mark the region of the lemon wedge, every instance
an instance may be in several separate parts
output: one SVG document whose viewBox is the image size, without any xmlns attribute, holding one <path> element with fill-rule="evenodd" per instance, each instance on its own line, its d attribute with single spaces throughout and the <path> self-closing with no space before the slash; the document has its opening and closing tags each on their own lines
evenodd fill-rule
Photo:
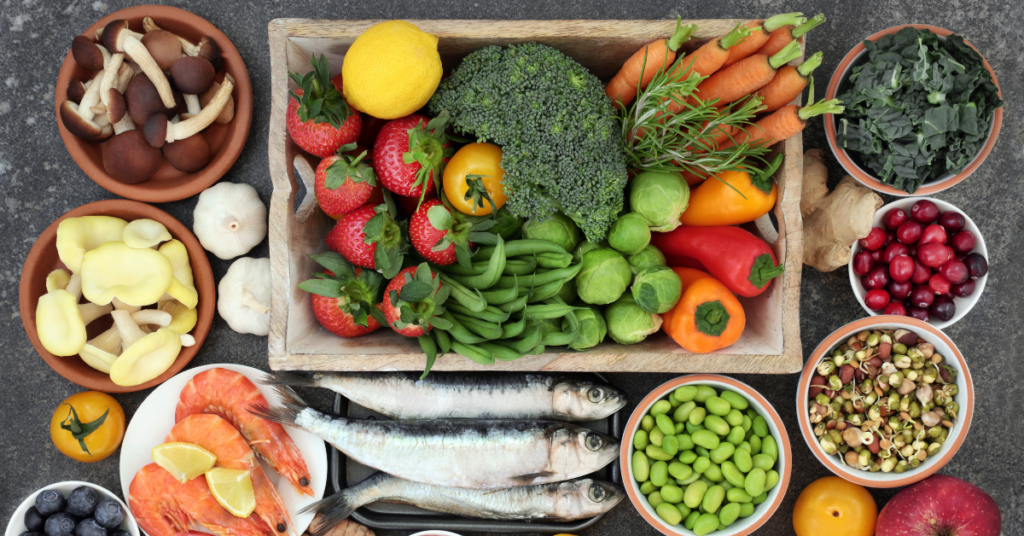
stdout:
<svg viewBox="0 0 1024 536">
<path fill-rule="evenodd" d="M 195 444 L 179 442 L 171 442 L 158 445 L 152 449 L 151 456 L 155 463 L 167 471 L 179 482 L 185 483 L 205 473 L 213 467 L 217 459 L 213 453 Z"/>
<path fill-rule="evenodd" d="M 246 517 L 255 510 L 256 503 L 249 471 L 221 468 L 215 468 L 206 472 L 205 476 L 211 492 L 219 504 L 232 514 L 238 517 Z"/>
</svg>

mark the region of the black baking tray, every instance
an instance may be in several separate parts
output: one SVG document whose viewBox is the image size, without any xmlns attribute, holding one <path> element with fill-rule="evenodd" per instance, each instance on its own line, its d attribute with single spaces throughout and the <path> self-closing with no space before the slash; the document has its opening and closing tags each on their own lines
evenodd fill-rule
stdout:
<svg viewBox="0 0 1024 536">
<path fill-rule="evenodd" d="M 604 514 L 571 522 L 529 521 L 504 521 L 468 518 L 427 511 L 411 505 L 380 501 L 355 510 L 352 515 L 352 519 L 371 528 L 386 530 L 457 530 L 476 532 L 514 534 L 519 533 L 533 533 L 552 534 L 583 531 L 599 521 Z M 331 447 L 330 468 L 331 484 L 335 492 L 357 484 L 379 471 L 349 459 L 338 449 Z M 608 418 L 578 424 L 621 440 L 623 425 L 623 408 Z M 347 404 L 348 408 L 344 414 L 351 418 L 384 420 L 389 418 L 352 402 L 337 394 L 334 403 L 334 413 L 341 415 Z M 620 462 L 616 458 L 612 463 L 587 477 L 622 485 Z M 602 374 L 558 374 L 559 377 L 596 379 L 605 384 L 611 385 Z"/>
</svg>

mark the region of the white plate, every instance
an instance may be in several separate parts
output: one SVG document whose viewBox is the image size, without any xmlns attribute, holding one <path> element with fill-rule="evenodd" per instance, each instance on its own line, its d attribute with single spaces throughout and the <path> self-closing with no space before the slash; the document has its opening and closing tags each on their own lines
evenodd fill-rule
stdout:
<svg viewBox="0 0 1024 536">
<path fill-rule="evenodd" d="M 203 371 L 218 367 L 238 372 L 252 380 L 271 405 L 280 403 L 280 397 L 270 388 L 257 383 L 267 374 L 257 369 L 233 364 L 216 364 L 186 370 L 162 383 L 143 401 L 127 427 L 121 448 L 120 474 L 123 496 L 129 499 L 129 486 L 135 475 L 141 468 L 152 462 L 151 453 L 152 448 L 163 443 L 166 436 L 175 424 L 174 415 L 181 391 L 193 376 Z M 281 496 L 293 523 L 296 535 L 303 534 L 313 518 L 312 514 L 299 515 L 298 511 L 323 497 L 327 482 L 328 468 L 325 443 L 321 438 L 304 431 L 286 426 L 285 429 L 300 451 L 311 476 L 311 487 L 315 493 L 313 497 L 300 495 L 287 481 L 262 460 L 261 464 Z M 208 532 L 203 527 L 195 527 L 197 531 Z"/>
</svg>

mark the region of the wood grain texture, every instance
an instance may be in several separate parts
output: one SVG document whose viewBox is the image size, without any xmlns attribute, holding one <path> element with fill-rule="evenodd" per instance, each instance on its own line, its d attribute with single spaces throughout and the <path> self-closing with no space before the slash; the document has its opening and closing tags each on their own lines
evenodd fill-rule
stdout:
<svg viewBox="0 0 1024 536">
<path fill-rule="evenodd" d="M 270 169 L 274 187 L 270 218 L 270 252 L 272 275 L 272 310 L 268 351 L 271 370 L 423 370 L 425 358 L 416 342 L 385 329 L 357 339 L 341 339 L 323 330 L 312 315 L 307 294 L 296 287 L 320 268 L 305 255 L 326 250 L 324 238 L 334 222 L 317 209 L 301 224 L 295 217 L 296 197 L 300 189 L 292 164 L 295 157 L 302 153 L 286 133 L 285 118 L 289 85 L 288 71 L 308 72 L 310 55 L 326 54 L 332 66 L 332 74 L 339 72 L 345 51 L 364 30 L 381 21 L 339 21 L 280 19 L 270 22 L 272 108 L 269 135 Z M 552 352 L 485 367 L 454 353 L 438 358 L 433 370 L 504 370 L 769 373 L 799 372 L 803 363 L 799 329 L 799 297 L 802 262 L 802 223 L 799 210 L 802 175 L 802 139 L 798 136 L 772 148 L 786 157 L 776 176 L 780 191 L 774 213 L 779 226 L 777 234 L 763 221 L 749 229 L 770 241 L 779 262 L 786 266 L 786 273 L 757 298 L 740 298 L 747 314 L 747 328 L 738 343 L 716 353 L 690 354 L 659 332 L 638 345 L 624 346 L 608 342 L 586 352 Z M 603 79 L 610 78 L 627 58 L 644 44 L 672 33 L 676 21 L 436 21 L 409 21 L 440 38 L 438 48 L 446 69 L 454 68 L 465 54 L 484 46 L 535 41 L 561 49 Z M 727 33 L 741 20 L 682 21 L 700 25 L 695 38 L 683 48 L 693 50 L 709 38 Z"/>
</svg>

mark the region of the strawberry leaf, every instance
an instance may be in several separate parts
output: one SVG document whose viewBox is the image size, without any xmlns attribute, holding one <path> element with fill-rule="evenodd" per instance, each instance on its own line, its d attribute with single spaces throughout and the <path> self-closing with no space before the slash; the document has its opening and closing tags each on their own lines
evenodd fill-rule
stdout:
<svg viewBox="0 0 1024 536">
<path fill-rule="evenodd" d="M 455 249 L 456 257 L 459 265 L 467 268 L 471 267 L 472 263 L 472 254 L 466 244 L 456 244 Z"/>
<path fill-rule="evenodd" d="M 450 295 L 451 287 L 446 285 L 444 285 L 437 289 L 434 295 L 434 301 L 435 305 L 440 305 L 446 302 Z"/>
<path fill-rule="evenodd" d="M 344 257 L 334 251 L 317 254 L 308 254 L 307 257 L 334 273 L 339 280 L 344 281 L 356 278 L 356 273 L 354 267 Z"/>
<path fill-rule="evenodd" d="M 372 168 L 362 161 L 368 154 L 366 150 L 354 157 L 342 153 L 356 149 L 356 144 L 349 144 L 338 149 L 339 158 L 326 169 L 325 186 L 331 190 L 335 190 L 347 180 L 351 180 L 355 183 L 367 183 L 372 186 L 376 186 L 376 176 Z"/>
<path fill-rule="evenodd" d="M 428 333 L 418 337 L 418 341 L 427 358 L 425 369 L 420 379 L 422 380 L 426 378 L 430 371 L 437 357 L 437 345 L 433 337 Z"/>
<path fill-rule="evenodd" d="M 331 279 L 309 279 L 298 284 L 298 288 L 307 292 L 313 294 L 330 298 L 337 298 L 345 295 L 342 285 L 338 281 Z"/>
<path fill-rule="evenodd" d="M 445 206 L 441 205 L 435 205 L 427 210 L 427 218 L 436 231 L 446 231 L 450 229 L 453 219 L 451 214 Z"/>
<path fill-rule="evenodd" d="M 492 233 L 480 232 L 474 232 L 469 233 L 468 237 L 469 241 L 479 244 L 493 245 L 497 244 L 498 239 L 498 235 Z"/>
<path fill-rule="evenodd" d="M 385 326 L 387 325 L 387 320 L 383 312 L 377 307 L 371 306 L 368 311 L 369 313 L 380 325 Z"/>
<path fill-rule="evenodd" d="M 438 316 L 434 316 L 428 320 L 428 324 L 432 327 L 439 329 L 446 330 L 450 329 L 454 326 L 452 322 L 444 318 Z"/>
<path fill-rule="evenodd" d="M 353 112 L 345 101 L 341 92 L 331 83 L 329 64 L 325 55 L 318 57 L 311 56 L 312 71 L 301 77 L 296 73 L 289 73 L 290 77 L 302 91 L 301 95 L 297 92 L 291 92 L 291 96 L 295 98 L 299 105 L 296 113 L 302 122 L 313 120 L 314 123 L 328 123 L 335 128 L 339 128 L 351 116 Z"/>
<path fill-rule="evenodd" d="M 399 295 L 401 300 L 410 303 L 422 301 L 431 295 L 433 291 L 431 285 L 418 281 L 414 281 L 405 285 L 401 290 Z"/>
<path fill-rule="evenodd" d="M 471 231 L 486 231 L 498 224 L 497 220 L 493 218 L 489 218 L 473 223 L 471 227 Z"/>
</svg>

